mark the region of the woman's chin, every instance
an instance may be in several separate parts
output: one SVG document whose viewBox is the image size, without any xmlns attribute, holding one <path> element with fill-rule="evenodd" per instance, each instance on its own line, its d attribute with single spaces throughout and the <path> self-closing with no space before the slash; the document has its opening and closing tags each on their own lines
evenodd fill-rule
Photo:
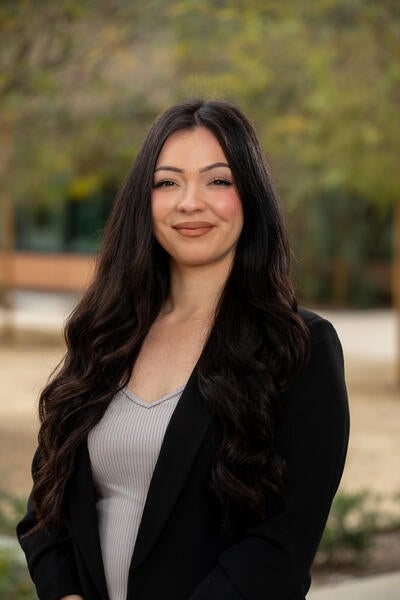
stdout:
<svg viewBox="0 0 400 600">
<path fill-rule="evenodd" d="M 187 268 L 191 267 L 195 268 L 204 267 L 209 267 L 211 268 L 219 264 L 222 266 L 222 264 L 230 265 L 233 258 L 232 253 L 228 253 L 221 256 L 200 255 L 196 255 L 181 257 L 171 257 L 171 266 Z"/>
</svg>

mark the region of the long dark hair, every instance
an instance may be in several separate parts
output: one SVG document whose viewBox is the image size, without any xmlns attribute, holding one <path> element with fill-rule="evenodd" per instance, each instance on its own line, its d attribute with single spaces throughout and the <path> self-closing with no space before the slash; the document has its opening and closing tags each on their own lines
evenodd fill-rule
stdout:
<svg viewBox="0 0 400 600">
<path fill-rule="evenodd" d="M 218 140 L 229 163 L 242 202 L 244 222 L 230 273 L 221 296 L 210 332 L 198 364 L 197 373 L 199 389 L 221 429 L 221 443 L 210 474 L 210 484 L 219 502 L 227 523 L 238 513 L 257 518 L 265 516 L 269 499 L 283 491 L 284 465 L 275 444 L 280 392 L 288 386 L 305 362 L 308 348 L 308 332 L 297 311 L 297 304 L 289 274 L 289 247 L 280 207 L 254 130 L 244 115 L 233 105 L 224 101 L 189 100 L 172 106 L 154 122 L 117 197 L 106 227 L 93 281 L 70 316 L 65 328 L 66 354 L 59 368 L 41 394 L 39 402 L 40 420 L 38 464 L 34 480 L 33 496 L 38 517 L 38 528 L 63 523 L 65 488 L 73 470 L 77 450 L 91 429 L 101 418 L 115 393 L 128 382 L 142 343 L 166 300 L 169 288 L 168 256 L 153 236 L 150 201 L 155 165 L 164 141 L 175 131 L 202 126 L 208 128 Z"/>
</svg>

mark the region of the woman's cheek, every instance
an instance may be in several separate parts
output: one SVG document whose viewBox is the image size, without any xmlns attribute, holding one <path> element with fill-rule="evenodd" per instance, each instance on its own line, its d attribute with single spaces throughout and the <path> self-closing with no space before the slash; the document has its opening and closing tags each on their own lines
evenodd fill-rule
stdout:
<svg viewBox="0 0 400 600">
<path fill-rule="evenodd" d="M 240 199 L 236 191 L 234 190 L 228 190 L 219 200 L 218 209 L 222 217 L 230 218 L 242 216 L 242 207 Z"/>
</svg>

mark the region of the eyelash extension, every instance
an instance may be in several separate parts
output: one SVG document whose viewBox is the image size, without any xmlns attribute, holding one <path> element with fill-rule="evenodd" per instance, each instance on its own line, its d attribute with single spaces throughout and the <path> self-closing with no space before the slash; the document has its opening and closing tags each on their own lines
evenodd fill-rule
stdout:
<svg viewBox="0 0 400 600">
<path fill-rule="evenodd" d="M 153 188 L 170 187 L 172 187 L 172 185 L 176 185 L 174 184 L 176 183 L 171 180 L 165 179 L 153 184 Z"/>
<path fill-rule="evenodd" d="M 212 181 L 211 180 L 211 184 L 227 186 L 231 186 L 232 184 L 232 182 L 226 179 L 221 178 L 217 178 Z"/>
<path fill-rule="evenodd" d="M 226 179 L 222 178 L 216 178 L 210 182 L 209 185 L 225 186 L 227 187 L 232 185 L 232 182 Z M 165 179 L 153 184 L 153 188 L 158 189 L 156 188 L 167 187 L 173 187 L 174 184 L 175 186 L 175 182 L 171 180 Z"/>
</svg>

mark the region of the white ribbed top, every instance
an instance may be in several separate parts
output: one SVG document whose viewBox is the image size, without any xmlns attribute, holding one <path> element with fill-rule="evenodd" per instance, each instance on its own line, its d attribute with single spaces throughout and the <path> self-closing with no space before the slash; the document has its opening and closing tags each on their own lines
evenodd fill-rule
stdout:
<svg viewBox="0 0 400 600">
<path fill-rule="evenodd" d="M 102 555 L 110 600 L 126 600 L 129 567 L 151 479 L 169 421 L 185 386 L 183 385 L 154 402 L 145 402 L 139 398 L 127 387 L 116 394 L 99 423 L 90 432 L 88 438 L 88 446 L 94 481 L 98 496 L 97 507 Z"/>
</svg>

